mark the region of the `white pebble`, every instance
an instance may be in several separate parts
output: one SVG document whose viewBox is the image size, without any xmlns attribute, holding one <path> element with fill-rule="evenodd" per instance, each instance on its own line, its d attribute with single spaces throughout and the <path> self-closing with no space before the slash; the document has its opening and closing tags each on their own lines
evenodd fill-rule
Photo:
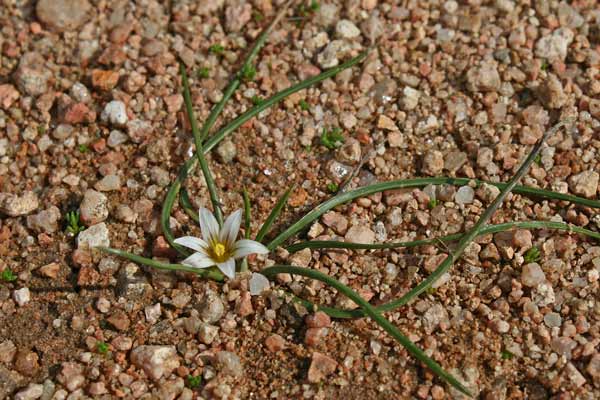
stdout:
<svg viewBox="0 0 600 400">
<path fill-rule="evenodd" d="M 113 100 L 107 104 L 101 114 L 101 121 L 109 123 L 112 125 L 121 126 L 125 125 L 128 121 L 128 119 L 125 105 L 122 101 Z"/>
<path fill-rule="evenodd" d="M 249 281 L 249 289 L 251 295 L 259 295 L 265 290 L 269 288 L 269 282 L 267 278 L 263 275 L 259 273 L 253 273 Z"/>
<path fill-rule="evenodd" d="M 29 288 L 26 287 L 13 291 L 13 298 L 16 303 L 20 306 L 24 306 L 26 304 L 30 301 L 30 293 Z"/>
</svg>

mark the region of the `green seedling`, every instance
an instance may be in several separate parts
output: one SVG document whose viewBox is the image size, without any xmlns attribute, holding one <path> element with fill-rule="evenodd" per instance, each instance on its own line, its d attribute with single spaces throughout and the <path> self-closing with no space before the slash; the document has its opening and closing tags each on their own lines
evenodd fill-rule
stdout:
<svg viewBox="0 0 600 400">
<path fill-rule="evenodd" d="M 201 384 L 202 380 L 202 376 L 196 376 L 188 375 L 187 378 L 188 387 L 191 389 L 193 389 L 198 388 Z"/>
<path fill-rule="evenodd" d="M 81 224 L 79 211 L 71 211 L 67 213 L 65 218 L 67 223 L 66 231 L 72 235 L 76 235 L 82 231 L 86 228 Z"/>
<path fill-rule="evenodd" d="M 220 55 L 224 52 L 225 48 L 220 44 L 214 44 L 209 47 L 209 52 L 214 53 L 212 54 Z"/>
<path fill-rule="evenodd" d="M 503 350 L 501 353 L 501 358 L 504 360 L 511 360 L 514 356 L 514 354 L 507 350 Z"/>
<path fill-rule="evenodd" d="M 5 268 L 0 275 L 0 278 L 2 281 L 9 282 L 15 281 L 17 278 L 16 274 L 15 276 L 14 274 L 10 268 Z"/>
<path fill-rule="evenodd" d="M 96 344 L 96 349 L 99 354 L 105 355 L 108 353 L 109 349 L 109 348 L 108 344 L 102 341 L 97 341 Z"/>
<path fill-rule="evenodd" d="M 85 144 L 81 144 L 78 146 L 78 150 L 82 153 L 84 154 L 89 152 L 90 150 L 90 148 Z"/>
<path fill-rule="evenodd" d="M 538 248 L 536 247 L 532 247 L 525 253 L 524 258 L 524 262 L 526 263 L 530 263 L 539 261 L 541 254 Z"/>
<path fill-rule="evenodd" d="M 330 183 L 328 184 L 327 185 L 327 190 L 331 193 L 336 193 L 338 191 L 339 187 L 339 185 L 335 183 Z"/>
<path fill-rule="evenodd" d="M 251 101 L 254 105 L 258 105 L 262 100 L 263 99 L 259 96 L 257 95 L 253 95 L 255 96 L 252 96 Z"/>
<path fill-rule="evenodd" d="M 428 203 L 428 207 L 430 210 L 434 208 L 438 205 L 438 200 L 433 198 L 431 199 L 430 199 Z"/>
<path fill-rule="evenodd" d="M 255 78 L 256 74 L 256 70 L 254 66 L 249 64 L 243 67 L 241 71 L 241 75 L 243 80 L 246 81 L 251 81 Z"/>
<path fill-rule="evenodd" d="M 198 78 L 202 79 L 206 79 L 209 78 L 210 74 L 210 71 L 208 67 L 202 67 L 198 70 L 197 74 Z"/>
<path fill-rule="evenodd" d="M 341 128 L 335 127 L 331 129 L 324 129 L 324 130 L 321 136 L 321 143 L 326 147 L 331 150 L 335 149 L 339 147 L 344 143 L 345 139 L 341 132 Z"/>
<path fill-rule="evenodd" d="M 303 99 L 302 98 L 299 102 L 299 104 L 300 108 L 304 111 L 308 111 L 309 109 L 309 103 L 307 102 Z"/>
</svg>

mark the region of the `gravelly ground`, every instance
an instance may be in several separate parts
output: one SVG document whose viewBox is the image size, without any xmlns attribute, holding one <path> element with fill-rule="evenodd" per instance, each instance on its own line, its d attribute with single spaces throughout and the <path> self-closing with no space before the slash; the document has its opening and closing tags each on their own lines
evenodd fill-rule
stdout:
<svg viewBox="0 0 600 400">
<path fill-rule="evenodd" d="M 158 218 L 166 189 L 194 145 L 186 126 L 176 59 L 188 66 L 197 118 L 206 117 L 254 39 L 282 6 L 281 0 L 198 1 L 2 0 L 0 16 L 0 271 L 12 271 L 17 279 L 0 281 L 0 398 L 30 399 L 131 398 L 155 399 L 256 398 L 442 399 L 459 397 L 369 320 L 337 321 L 279 298 L 277 290 L 250 297 L 246 275 L 222 285 L 181 274 L 163 273 L 90 251 L 89 245 L 102 244 L 150 256 L 177 259 L 161 235 Z M 374 46 L 366 61 L 313 88 L 297 93 L 244 125 L 208 156 L 227 214 L 242 206 L 241 190 L 248 187 L 253 203 L 253 231 L 257 229 L 286 187 L 298 185 L 276 229 L 281 229 L 323 200 L 351 174 L 356 173 L 348 187 L 419 176 L 455 176 L 506 182 L 545 129 L 558 119 L 575 116 L 575 126 L 552 137 L 523 183 L 597 200 L 600 163 L 600 9 L 594 0 L 571 3 L 551 1 L 417 1 L 326 0 L 317 2 L 296 1 L 259 54 L 255 79 L 243 83 L 223 112 L 219 126 L 251 107 L 253 103 Z M 483 399 L 592 399 L 600 397 L 600 247 L 590 240 L 563 232 L 523 230 L 480 237 L 442 281 L 415 302 L 385 316 Z M 377 194 L 348 203 L 323 216 L 303 237 L 368 242 L 417 239 L 465 231 L 495 196 L 493 188 L 439 186 Z M 278 260 L 328 272 L 378 304 L 400 296 L 431 272 L 446 254 L 443 246 L 423 246 L 412 250 L 278 252 L 251 262 L 253 271 Z M 600 213 L 592 208 L 512 195 L 492 222 L 533 219 L 562 221 L 599 231 Z M 278 286 L 321 303 L 354 306 L 319 283 L 282 276 Z M 210 206 L 204 180 L 196 173 L 185 184 L 196 206 Z M 176 235 L 198 232 L 186 213 L 176 208 L 171 223 Z M 339 126 L 346 141 L 337 151 L 321 145 L 322 132 Z M 65 229 L 65 214 L 79 209 L 86 230 L 76 238 Z M 524 257 L 533 246 L 541 253 L 534 260 Z M 203 377 L 195 388 L 188 376 Z"/>
</svg>

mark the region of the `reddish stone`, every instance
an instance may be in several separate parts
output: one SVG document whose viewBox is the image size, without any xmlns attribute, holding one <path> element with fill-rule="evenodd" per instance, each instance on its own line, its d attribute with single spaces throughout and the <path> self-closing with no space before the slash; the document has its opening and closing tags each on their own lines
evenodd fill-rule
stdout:
<svg viewBox="0 0 600 400">
<path fill-rule="evenodd" d="M 271 334 L 265 341 L 265 347 L 266 345 L 268 351 L 272 352 L 276 352 L 280 351 L 284 349 L 286 344 L 285 340 L 280 335 L 276 334 Z"/>
<path fill-rule="evenodd" d="M 312 358 L 311 364 L 308 371 L 308 381 L 312 383 L 318 383 L 327 376 L 331 374 L 336 370 L 337 366 L 337 362 L 330 357 L 320 353 L 314 351 Z"/>
<path fill-rule="evenodd" d="M 304 341 L 306 345 L 312 347 L 317 346 L 320 342 L 321 344 L 329 332 L 328 328 L 309 328 L 306 332 Z"/>
<path fill-rule="evenodd" d="M 85 103 L 76 103 L 69 106 L 68 107 L 63 117 L 63 121 L 69 124 L 90 123 L 94 122 L 96 118 L 96 114 L 94 110 L 89 109 Z"/>
<path fill-rule="evenodd" d="M 19 93 L 13 85 L 8 84 L 0 85 L 0 105 L 3 109 L 7 110 L 19 97 Z"/>
<path fill-rule="evenodd" d="M 60 264 L 56 263 L 50 263 L 39 268 L 38 271 L 40 275 L 53 279 L 55 279 L 58 275 L 58 273 L 60 269 Z"/>
<path fill-rule="evenodd" d="M 95 88 L 106 91 L 112 90 L 117 84 L 119 79 L 119 72 L 115 71 L 95 69 L 92 72 L 92 84 Z"/>
<path fill-rule="evenodd" d="M 77 282 L 79 286 L 87 286 L 97 284 L 100 280 L 100 275 L 93 267 L 89 266 L 85 266 L 80 269 L 78 276 L 78 280 Z"/>
<path fill-rule="evenodd" d="M 72 260 L 75 265 L 81 267 L 86 266 L 90 266 L 92 263 L 92 257 L 90 252 L 85 250 L 78 249 L 73 252 L 72 256 Z"/>
<path fill-rule="evenodd" d="M 327 314 L 322 311 L 317 311 L 316 313 L 309 315 L 305 318 L 306 325 L 310 328 L 320 328 L 329 327 L 331 324 L 331 319 Z"/>
<path fill-rule="evenodd" d="M 158 257 L 170 258 L 175 257 L 177 253 L 169 244 L 163 236 L 158 236 L 153 244 L 152 252 L 153 256 Z"/>
<path fill-rule="evenodd" d="M 107 322 L 108 322 L 115 328 L 120 331 L 124 331 L 128 329 L 131 323 L 131 322 L 125 313 L 121 311 L 118 311 L 113 314 L 109 317 L 107 318 Z"/>
</svg>

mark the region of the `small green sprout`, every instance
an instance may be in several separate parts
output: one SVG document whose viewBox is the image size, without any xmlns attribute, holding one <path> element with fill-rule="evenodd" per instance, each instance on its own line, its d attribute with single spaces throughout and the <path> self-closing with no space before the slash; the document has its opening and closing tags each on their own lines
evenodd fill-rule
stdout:
<svg viewBox="0 0 600 400">
<path fill-rule="evenodd" d="M 527 263 L 537 262 L 540 258 L 541 254 L 540 255 L 540 250 L 536 247 L 534 246 L 527 251 L 524 256 L 524 262 Z"/>
<path fill-rule="evenodd" d="M 331 193 L 336 193 L 338 191 L 339 187 L 339 185 L 335 183 L 330 183 L 328 184 L 327 185 L 327 190 Z"/>
<path fill-rule="evenodd" d="M 243 80 L 246 81 L 251 81 L 255 78 L 256 74 L 256 68 L 252 65 L 247 64 L 243 67 L 241 71 L 241 75 Z"/>
<path fill-rule="evenodd" d="M 336 127 L 332 129 L 324 129 L 323 133 L 321 136 L 321 143 L 326 147 L 331 150 L 341 146 L 345 139 L 341 132 L 342 132 L 340 128 Z"/>
<path fill-rule="evenodd" d="M 539 154 L 534 158 L 534 162 L 538 165 L 541 165 L 542 161 L 541 160 L 541 154 Z"/>
<path fill-rule="evenodd" d="M 302 110 L 307 111 L 309 110 L 309 103 L 307 102 L 303 99 L 302 98 L 299 102 L 299 105 Z"/>
<path fill-rule="evenodd" d="M 260 21 L 264 20 L 264 15 L 258 11 L 255 10 L 253 13 L 253 18 L 255 22 L 262 22 Z"/>
<path fill-rule="evenodd" d="M 549 66 L 549 64 L 547 60 L 544 60 L 541 65 L 541 67 L 540 67 L 542 71 L 544 71 L 548 70 Z"/>
<path fill-rule="evenodd" d="M 320 7 L 320 3 L 316 0 L 312 0 L 310 5 L 310 9 L 313 13 L 314 12 L 318 11 Z"/>
<path fill-rule="evenodd" d="M 202 79 L 206 79 L 209 78 L 210 74 L 210 71 L 208 67 L 202 67 L 198 70 L 197 74 L 198 78 Z"/>
<path fill-rule="evenodd" d="M 501 353 L 501 358 L 504 360 L 511 360 L 514 356 L 514 354 L 507 350 L 503 350 Z"/>
<path fill-rule="evenodd" d="M 225 48 L 220 44 L 214 44 L 209 47 L 209 52 L 214 53 L 212 54 L 220 55 L 224 52 Z"/>
<path fill-rule="evenodd" d="M 15 276 L 11 269 L 7 267 L 8 268 L 4 269 L 0 275 L 0 279 L 6 282 L 11 282 L 16 280 L 17 278 L 16 274 Z"/>
<path fill-rule="evenodd" d="M 428 207 L 430 210 L 434 208 L 438 205 L 438 200 L 434 198 L 431 198 L 428 203 Z"/>
<path fill-rule="evenodd" d="M 43 125 L 39 125 L 37 129 L 38 133 L 38 134 L 43 135 L 46 131 L 46 127 Z"/>
<path fill-rule="evenodd" d="M 254 105 L 258 105 L 262 100 L 263 99 L 259 96 L 257 95 L 253 95 L 255 96 L 252 96 L 251 101 Z"/>
<path fill-rule="evenodd" d="M 107 354 L 109 350 L 109 345 L 102 341 L 97 341 L 96 344 L 96 349 L 99 354 L 107 355 L 105 354 Z"/>
<path fill-rule="evenodd" d="M 426 291 L 426 293 L 430 295 L 434 295 L 436 291 L 436 288 L 432 287 L 429 287 Z"/>
<path fill-rule="evenodd" d="M 202 380 L 202 376 L 201 375 L 197 376 L 188 375 L 187 378 L 188 387 L 191 389 L 193 389 L 198 388 L 201 384 Z"/>
<path fill-rule="evenodd" d="M 81 223 L 79 211 L 71 211 L 67 213 L 65 219 L 66 219 L 67 225 L 66 231 L 72 235 L 76 235 L 80 232 L 86 229 Z"/>
<path fill-rule="evenodd" d="M 84 154 L 89 152 L 90 150 L 90 148 L 85 144 L 81 144 L 78 146 L 78 150 L 82 153 Z"/>
<path fill-rule="evenodd" d="M 304 151 L 308 153 L 310 153 L 312 151 L 312 147 L 311 145 L 308 145 L 304 146 Z"/>
</svg>

